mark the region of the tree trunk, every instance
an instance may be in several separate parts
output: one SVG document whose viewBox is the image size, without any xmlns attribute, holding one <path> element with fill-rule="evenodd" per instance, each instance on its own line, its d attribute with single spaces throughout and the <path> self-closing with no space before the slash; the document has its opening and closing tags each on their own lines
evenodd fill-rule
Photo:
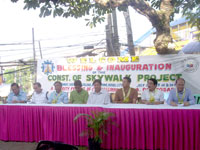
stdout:
<svg viewBox="0 0 200 150">
<path fill-rule="evenodd" d="M 154 45 L 158 54 L 168 54 L 172 52 L 174 50 L 170 48 L 169 45 L 171 42 L 172 44 L 172 38 L 170 34 L 170 27 L 164 27 L 166 28 L 161 27 L 157 27 L 156 30 L 156 37 L 154 41 Z"/>
<path fill-rule="evenodd" d="M 129 52 L 131 56 L 135 56 L 135 52 L 133 40 L 133 37 L 132 30 L 130 17 L 129 10 L 128 7 L 126 13 L 124 10 L 123 14 L 125 19 L 126 26 L 127 36 L 127 40 Z"/>
<path fill-rule="evenodd" d="M 113 47 L 115 52 L 115 56 L 120 56 L 120 48 L 119 41 L 118 30 L 117 19 L 117 15 L 116 10 L 117 9 L 113 10 L 112 14 L 113 28 Z"/>
<path fill-rule="evenodd" d="M 107 55 L 110 56 L 115 56 L 114 50 L 113 47 L 113 43 L 112 39 L 113 41 L 112 26 L 112 21 L 111 14 L 108 14 L 108 19 L 107 17 L 108 24 L 106 26 L 106 36 L 107 50 Z"/>
<path fill-rule="evenodd" d="M 173 7 L 171 3 L 172 0 L 163 0 L 161 1 L 160 10 L 156 10 L 151 7 L 148 2 L 147 2 L 143 0 L 95 0 L 96 2 L 101 4 L 105 6 L 113 7 L 124 6 L 130 6 L 136 10 L 139 13 L 147 17 L 150 22 L 151 22 L 153 27 L 155 27 L 156 31 L 156 37 L 154 41 L 154 45 L 158 54 L 167 54 L 172 53 L 173 49 L 170 48 L 169 45 L 172 41 L 172 38 L 170 34 L 170 17 L 173 11 Z"/>
<path fill-rule="evenodd" d="M 160 11 L 157 11 L 157 14 L 159 18 L 160 22 L 158 23 L 155 22 L 154 27 L 155 27 L 157 32 L 156 33 L 156 37 L 154 41 L 154 44 L 158 53 L 161 54 L 166 54 L 171 53 L 172 49 L 169 46 L 169 44 L 173 42 L 172 39 L 172 37 L 170 33 L 170 18 L 171 14 L 173 11 L 173 6 L 171 4 L 171 0 L 162 0 L 160 7 Z"/>
</svg>

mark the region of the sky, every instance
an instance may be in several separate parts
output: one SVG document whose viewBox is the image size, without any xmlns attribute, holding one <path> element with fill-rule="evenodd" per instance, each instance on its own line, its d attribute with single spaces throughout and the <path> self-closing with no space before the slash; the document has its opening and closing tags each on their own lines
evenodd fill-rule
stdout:
<svg viewBox="0 0 200 150">
<path fill-rule="evenodd" d="M 87 22 L 82 18 L 77 19 L 71 18 L 54 17 L 39 18 L 39 10 L 23 10 L 24 5 L 22 0 L 17 3 L 13 3 L 9 0 L 1 0 L 0 5 L 0 18 L 1 22 L 0 27 L 0 62 L 19 60 L 17 59 L 27 59 L 33 57 L 33 51 L 32 44 L 12 45 L 3 45 L 1 44 L 26 43 L 32 43 L 32 28 L 34 28 L 35 41 L 36 53 L 36 58 L 40 60 L 39 46 L 38 41 L 40 41 L 43 57 L 44 58 L 50 58 L 61 57 L 76 54 L 84 51 L 82 46 L 99 43 L 100 41 L 105 39 L 105 28 L 106 22 L 97 25 L 97 27 L 92 29 L 86 25 Z M 130 14 L 132 26 L 133 36 L 134 41 L 136 40 L 150 29 L 152 28 L 151 23 L 143 16 L 138 14 L 130 7 Z M 119 38 L 121 43 L 126 43 L 126 30 L 125 21 L 122 12 L 117 12 L 118 22 L 118 26 Z"/>
</svg>

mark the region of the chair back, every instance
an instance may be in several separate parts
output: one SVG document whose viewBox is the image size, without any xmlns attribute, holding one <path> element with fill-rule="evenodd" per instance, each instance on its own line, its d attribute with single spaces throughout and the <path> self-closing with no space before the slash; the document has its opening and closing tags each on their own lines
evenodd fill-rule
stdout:
<svg viewBox="0 0 200 150">
<path fill-rule="evenodd" d="M 78 150 L 78 148 L 72 145 L 62 143 L 58 142 L 48 141 L 40 141 L 37 146 L 36 150 Z"/>
<path fill-rule="evenodd" d="M 196 94 L 194 95 L 196 102 L 196 104 L 200 104 L 200 94 Z"/>
</svg>

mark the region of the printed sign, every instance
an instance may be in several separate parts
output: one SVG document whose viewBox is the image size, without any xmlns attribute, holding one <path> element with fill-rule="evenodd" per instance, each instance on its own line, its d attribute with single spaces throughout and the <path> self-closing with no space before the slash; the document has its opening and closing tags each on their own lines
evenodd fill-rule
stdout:
<svg viewBox="0 0 200 150">
<path fill-rule="evenodd" d="M 74 80 L 82 80 L 83 88 L 89 91 L 93 90 L 92 82 L 96 79 L 100 79 L 102 82 L 102 88 L 106 89 L 109 93 L 114 93 L 117 89 L 122 87 L 122 83 L 123 77 L 127 76 L 132 79 L 131 86 L 137 89 L 140 93 L 147 88 L 147 83 L 148 79 L 152 78 L 156 78 L 158 80 L 158 84 L 157 88 L 164 92 L 168 92 L 175 87 L 175 80 L 180 77 L 183 77 L 186 81 L 186 87 L 190 88 L 193 93 L 199 93 L 200 81 L 199 79 L 200 75 L 200 70 L 199 66 L 200 60 L 200 55 L 164 55 L 162 56 L 159 55 L 155 56 L 117 57 L 94 57 L 72 58 L 49 59 L 43 60 L 39 60 L 37 66 L 37 81 L 42 84 L 43 89 L 50 91 L 54 90 L 53 83 L 56 81 L 61 81 L 63 84 L 63 90 L 69 92 L 74 90 Z"/>
</svg>

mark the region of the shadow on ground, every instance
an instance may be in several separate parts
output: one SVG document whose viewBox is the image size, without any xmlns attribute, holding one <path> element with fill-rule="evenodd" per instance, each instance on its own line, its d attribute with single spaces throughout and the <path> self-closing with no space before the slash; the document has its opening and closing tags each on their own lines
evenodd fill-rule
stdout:
<svg viewBox="0 0 200 150">
<path fill-rule="evenodd" d="M 18 142 L 8 142 L 0 141 L 0 150 L 35 150 L 37 146 L 38 143 L 34 143 Z M 84 147 L 79 147 L 79 150 L 88 150 L 88 148 Z"/>
<path fill-rule="evenodd" d="M 37 145 L 37 143 L 32 143 L 18 142 L 6 142 L 0 141 L 0 150 L 35 150 Z"/>
</svg>

